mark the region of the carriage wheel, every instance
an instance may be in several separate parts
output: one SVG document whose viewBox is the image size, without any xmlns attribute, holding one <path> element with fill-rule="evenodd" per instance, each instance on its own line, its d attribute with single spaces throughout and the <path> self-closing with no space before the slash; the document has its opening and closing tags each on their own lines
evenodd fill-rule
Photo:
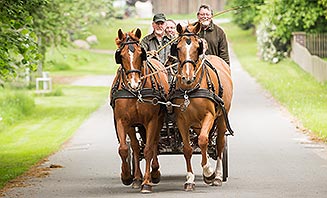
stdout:
<svg viewBox="0 0 327 198">
<path fill-rule="evenodd" d="M 222 161 L 223 165 L 223 182 L 226 182 L 227 181 L 228 173 L 228 141 L 227 141 L 228 139 L 226 135 L 225 136 L 225 146 L 224 148 Z"/>
</svg>

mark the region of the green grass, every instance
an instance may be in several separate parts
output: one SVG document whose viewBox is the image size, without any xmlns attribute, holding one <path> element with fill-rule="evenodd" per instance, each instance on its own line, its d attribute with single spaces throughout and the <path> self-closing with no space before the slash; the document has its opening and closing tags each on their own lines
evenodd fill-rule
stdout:
<svg viewBox="0 0 327 198">
<path fill-rule="evenodd" d="M 244 31 L 231 24 L 224 24 L 223 26 L 226 31 L 232 47 L 241 63 L 244 68 L 266 89 L 284 106 L 288 109 L 288 111 L 301 121 L 303 123 L 304 127 L 312 131 L 317 136 L 326 141 L 327 137 L 327 83 L 320 83 L 317 81 L 309 74 L 304 71 L 296 64 L 292 60 L 288 58 L 276 64 L 271 64 L 260 60 L 257 55 L 257 50 L 256 39 L 252 31 Z"/>
<path fill-rule="evenodd" d="M 50 71 L 51 75 L 74 76 L 81 76 L 93 74 L 94 75 L 105 75 L 114 74 L 117 68 L 114 58 L 114 54 L 106 54 L 93 52 L 91 51 L 72 48 L 61 48 L 49 50 L 46 56 L 46 61 L 44 69 L 46 71 Z"/>
<path fill-rule="evenodd" d="M 105 49 L 114 50 L 118 48 L 115 44 L 115 38 L 116 38 L 118 34 L 118 30 L 121 29 L 125 32 L 129 32 L 135 28 L 140 28 L 142 32 L 142 37 L 148 34 L 148 30 L 151 25 L 151 19 L 147 20 L 139 19 L 126 19 L 122 20 L 112 19 L 112 22 L 107 25 L 93 25 L 90 29 L 91 33 L 96 35 L 98 39 L 98 44 L 97 44 L 91 47 L 97 49 Z"/>
<path fill-rule="evenodd" d="M 46 60 L 44 70 L 51 72 L 51 75 L 60 76 L 83 76 L 91 74 L 96 75 L 103 75 L 114 74 L 118 67 L 115 62 L 114 58 L 114 54 L 106 54 L 95 52 L 91 50 L 85 50 L 77 49 L 70 47 L 67 48 L 63 47 L 55 48 L 49 49 L 46 55 Z M 92 25 L 90 29 L 91 33 L 96 35 L 98 39 L 98 44 L 93 45 L 91 49 L 111 50 L 112 52 L 118 48 L 115 43 L 115 39 L 117 36 L 118 29 L 121 28 L 124 32 L 128 32 L 137 27 L 141 29 L 143 36 L 147 34 L 151 24 L 151 20 L 147 21 L 143 20 L 131 19 L 122 20 L 112 19 L 112 21 L 106 25 Z M 135 24 L 132 27 L 131 24 Z"/>
<path fill-rule="evenodd" d="M 97 109 L 100 105 L 105 103 L 108 91 L 107 87 L 83 87 L 63 86 L 61 89 L 64 95 L 60 96 L 41 96 L 35 97 L 35 107 L 32 112 L 17 123 L 6 127 L 6 130 L 0 132 L 0 189 L 4 186 L 6 182 L 22 174 L 33 165 L 42 159 L 60 148 L 61 144 L 71 137 L 72 135 L 89 115 L 89 114 Z"/>
</svg>

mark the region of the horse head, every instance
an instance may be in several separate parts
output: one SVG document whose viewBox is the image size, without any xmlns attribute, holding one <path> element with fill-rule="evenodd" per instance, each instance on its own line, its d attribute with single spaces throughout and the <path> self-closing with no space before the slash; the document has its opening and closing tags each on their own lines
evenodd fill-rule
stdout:
<svg viewBox="0 0 327 198">
<path fill-rule="evenodd" d="M 197 73 L 198 68 L 201 64 L 200 55 L 203 54 L 203 43 L 199 36 L 197 35 L 201 29 L 201 24 L 197 23 L 196 25 L 189 24 L 185 27 L 183 27 L 179 24 L 176 26 L 178 34 L 179 32 L 179 37 L 177 43 L 173 44 L 171 48 L 171 54 L 177 56 L 179 61 L 178 72 L 179 76 L 181 79 L 181 83 L 189 86 L 195 81 Z"/>
<path fill-rule="evenodd" d="M 139 42 L 141 37 L 141 30 L 138 28 L 126 33 L 124 33 L 120 28 L 118 31 L 118 36 L 116 39 L 116 45 L 119 47 L 115 54 L 116 63 L 121 65 L 123 72 L 125 76 L 123 80 L 126 81 L 129 88 L 135 91 L 141 88 L 141 77 L 143 73 L 143 63 L 146 59 L 146 52 L 141 46 Z"/>
</svg>

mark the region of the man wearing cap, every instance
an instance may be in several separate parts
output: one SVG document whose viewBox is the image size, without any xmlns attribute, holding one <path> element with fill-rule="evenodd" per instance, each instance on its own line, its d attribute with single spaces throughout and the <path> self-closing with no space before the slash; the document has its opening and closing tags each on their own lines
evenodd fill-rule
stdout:
<svg viewBox="0 0 327 198">
<path fill-rule="evenodd" d="M 157 53 L 156 51 L 166 44 L 170 41 L 170 38 L 165 35 L 166 23 L 166 18 L 164 14 L 163 13 L 159 13 L 155 15 L 154 15 L 152 24 L 153 32 L 150 34 L 144 37 L 141 42 L 142 47 L 146 50 L 148 54 L 157 57 L 162 64 L 164 64 L 167 58 L 170 53 L 170 46 L 167 46 Z"/>
</svg>

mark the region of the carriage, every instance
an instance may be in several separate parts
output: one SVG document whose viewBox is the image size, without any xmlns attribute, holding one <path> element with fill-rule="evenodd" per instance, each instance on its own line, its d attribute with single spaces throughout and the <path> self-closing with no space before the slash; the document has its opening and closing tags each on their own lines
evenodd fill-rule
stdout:
<svg viewBox="0 0 327 198">
<path fill-rule="evenodd" d="M 169 84 L 166 69 L 159 61 L 147 57 L 145 51 L 140 45 L 141 31 L 137 29 L 125 34 L 119 29 L 116 43 L 119 48 L 115 55 L 116 62 L 121 65 L 114 80 L 110 94 L 110 104 L 114 111 L 114 120 L 119 146 L 118 150 L 122 160 L 121 181 L 126 185 L 132 184 L 132 188 L 141 188 L 142 193 L 152 192 L 152 184 L 160 181 L 159 163 L 157 156 L 161 155 L 184 154 L 187 167 L 186 181 L 184 185 L 184 191 L 193 191 L 195 185 L 192 165 L 190 161 L 192 154 L 201 154 L 202 158 L 203 178 L 205 183 L 215 186 L 221 186 L 223 181 L 227 181 L 228 173 L 228 152 L 227 135 L 234 135 L 228 120 L 228 113 L 231 105 L 232 91 L 232 83 L 229 66 L 221 59 L 216 56 L 204 56 L 203 50 L 204 46 L 197 34 L 200 29 L 199 25 L 183 27 L 178 23 L 177 28 L 179 39 L 172 47 L 172 52 L 177 58 L 178 71 L 173 80 Z M 145 158 L 145 172 L 142 176 L 139 161 Z M 208 156 L 217 161 L 215 171 L 208 161 Z M 187 50 L 187 57 L 182 53 Z"/>
<path fill-rule="evenodd" d="M 176 155 L 183 154 L 183 146 L 182 139 L 179 132 L 177 127 L 174 121 L 166 121 L 160 131 L 160 138 L 158 146 L 158 151 L 159 155 Z M 223 161 L 223 181 L 226 182 L 228 177 L 228 136 L 233 135 L 230 132 L 226 132 L 225 137 L 225 144 L 222 161 Z M 213 159 L 213 160 L 217 160 L 217 156 L 216 141 L 217 135 L 213 132 L 211 132 L 209 138 L 208 153 L 209 157 Z M 198 145 L 198 141 L 197 134 L 190 128 L 190 143 L 193 149 L 193 154 L 201 154 L 200 149 Z M 138 142 L 141 149 L 141 153 L 140 160 L 144 159 L 144 155 L 145 139 L 143 135 L 139 133 L 137 126 L 135 130 L 136 130 Z M 132 149 L 130 143 L 130 138 L 127 142 L 129 149 L 128 163 L 133 167 L 132 158 Z"/>
</svg>

